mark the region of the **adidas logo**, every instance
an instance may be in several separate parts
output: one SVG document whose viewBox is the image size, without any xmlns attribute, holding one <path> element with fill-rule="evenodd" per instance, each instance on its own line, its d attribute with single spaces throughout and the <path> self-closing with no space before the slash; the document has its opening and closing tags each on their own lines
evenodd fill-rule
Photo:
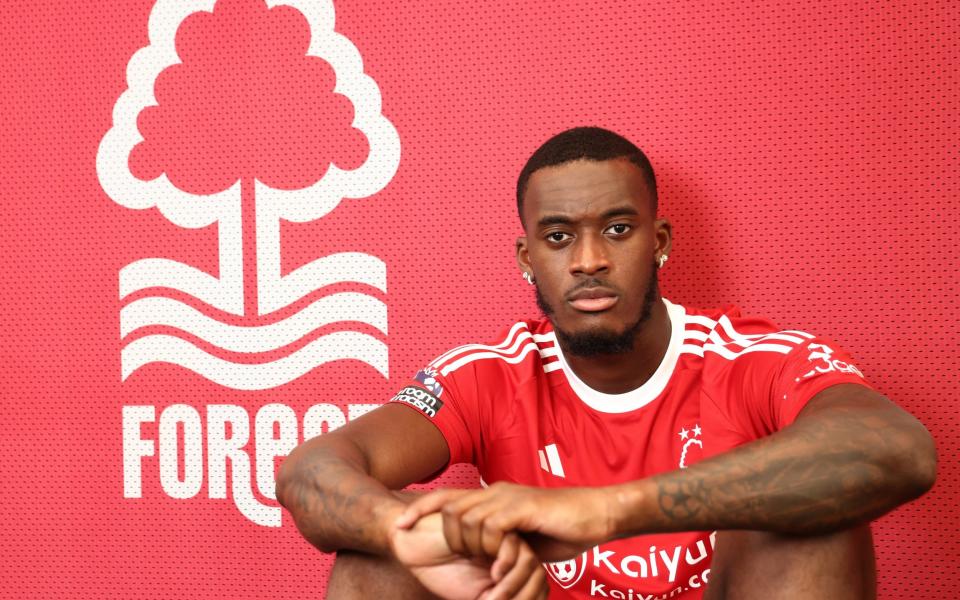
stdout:
<svg viewBox="0 0 960 600">
<path fill-rule="evenodd" d="M 556 444 L 550 444 L 538 450 L 540 466 L 545 471 L 561 478 L 565 477 L 564 469 L 561 463 Z"/>
</svg>

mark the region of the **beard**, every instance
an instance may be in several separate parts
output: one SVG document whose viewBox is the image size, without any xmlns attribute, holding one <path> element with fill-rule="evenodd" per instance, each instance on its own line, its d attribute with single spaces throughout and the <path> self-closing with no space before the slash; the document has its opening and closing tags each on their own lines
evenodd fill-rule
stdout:
<svg viewBox="0 0 960 600">
<path fill-rule="evenodd" d="M 552 323 L 559 342 L 565 351 L 580 357 L 592 357 L 625 353 L 633 350 L 636 335 L 642 327 L 651 317 L 653 304 L 659 296 L 658 274 L 656 264 L 654 264 L 651 277 L 645 290 L 642 305 L 635 321 L 629 325 L 621 332 L 601 328 L 574 333 L 566 331 L 560 328 L 553 317 L 555 310 L 543 296 L 538 285 L 535 290 L 537 304 L 541 311 Z M 601 285 L 601 281 L 597 281 L 592 285 Z"/>
</svg>

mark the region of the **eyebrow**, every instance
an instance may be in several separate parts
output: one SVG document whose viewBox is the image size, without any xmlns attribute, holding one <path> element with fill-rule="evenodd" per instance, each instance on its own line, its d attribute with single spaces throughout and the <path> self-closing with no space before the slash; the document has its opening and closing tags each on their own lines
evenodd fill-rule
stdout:
<svg viewBox="0 0 960 600">
<path fill-rule="evenodd" d="M 564 225 L 572 223 L 572 220 L 570 218 L 560 215 L 550 215 L 542 218 L 537 222 L 537 226 L 541 228 L 553 225 Z"/>
<path fill-rule="evenodd" d="M 636 216 L 640 213 L 632 206 L 622 206 L 613 208 L 606 211 L 600 216 L 600 220 L 608 220 L 615 217 L 626 216 Z M 563 215 L 548 215 L 538 220 L 537 226 L 542 228 L 552 225 L 568 225 L 573 223 L 572 219 Z"/>
<path fill-rule="evenodd" d="M 601 215 L 601 219 L 606 220 L 614 217 L 623 216 L 636 216 L 640 213 L 632 206 L 622 206 L 613 208 L 606 211 Z"/>
</svg>

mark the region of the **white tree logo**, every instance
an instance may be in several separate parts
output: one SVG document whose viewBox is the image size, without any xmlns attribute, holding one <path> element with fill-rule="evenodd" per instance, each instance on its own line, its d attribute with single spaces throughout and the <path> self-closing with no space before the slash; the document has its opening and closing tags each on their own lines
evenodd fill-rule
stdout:
<svg viewBox="0 0 960 600">
<path fill-rule="evenodd" d="M 679 468 L 684 469 L 698 461 L 702 458 L 703 443 L 702 440 L 702 430 L 699 424 L 695 424 L 693 428 L 689 429 L 682 427 L 678 434 L 683 442 L 679 463 Z"/>
<path fill-rule="evenodd" d="M 360 52 L 347 38 L 334 31 L 334 4 L 318 0 L 267 0 L 265 8 L 286 7 L 298 10 L 309 25 L 308 59 L 323 59 L 336 75 L 333 92 L 348 99 L 354 111 L 351 126 L 365 136 L 370 151 L 358 167 L 344 170 L 332 163 L 316 181 L 297 189 L 282 189 L 265 184 L 259 176 L 251 177 L 248 190 L 239 177 L 225 189 L 209 193 L 189 193 L 162 172 L 147 180 L 135 175 L 130 167 L 131 152 L 145 139 L 137 125 L 143 110 L 164 105 L 154 96 L 157 79 L 165 69 L 182 65 L 177 45 L 178 28 L 192 13 L 214 13 L 216 0 L 158 0 L 149 17 L 149 44 L 132 55 L 127 70 L 127 88 L 114 105 L 112 126 L 99 145 L 96 166 L 101 185 L 110 199 L 130 209 L 157 208 L 164 217 L 181 228 L 217 227 L 219 244 L 219 274 L 215 276 L 182 262 L 160 257 L 140 259 L 122 268 L 119 277 L 121 300 L 148 289 L 121 308 L 120 320 L 123 339 L 146 327 L 163 326 L 164 333 L 150 333 L 125 344 L 121 352 L 122 378 L 154 361 L 176 364 L 228 388 L 251 390 L 272 388 L 290 382 L 317 366 L 338 359 L 360 359 L 388 377 L 387 344 L 366 332 L 342 330 L 323 335 L 279 358 L 257 363 L 214 356 L 187 338 L 191 336 L 229 353 L 250 356 L 286 348 L 322 326 L 345 321 L 364 323 L 387 335 L 387 307 L 380 299 L 365 293 L 341 292 L 323 296 L 279 320 L 267 318 L 268 324 L 239 325 L 210 314 L 244 315 L 245 300 L 243 234 L 242 191 L 255 197 L 255 318 L 270 316 L 328 285 L 344 282 L 361 283 L 386 293 L 386 264 L 378 257 L 356 251 L 326 255 L 281 274 L 280 221 L 305 222 L 321 219 L 343 200 L 368 197 L 382 190 L 396 173 L 400 157 L 400 141 L 396 129 L 381 112 L 381 98 L 377 83 L 364 73 Z M 210 309 L 199 310 L 163 291 L 178 291 Z M 251 306 L 249 284 L 246 305 Z"/>
</svg>

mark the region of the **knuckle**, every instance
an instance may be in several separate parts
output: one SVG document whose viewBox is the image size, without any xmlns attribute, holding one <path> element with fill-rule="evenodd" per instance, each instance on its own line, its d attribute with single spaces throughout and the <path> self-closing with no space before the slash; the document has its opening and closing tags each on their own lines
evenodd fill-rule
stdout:
<svg viewBox="0 0 960 600">
<path fill-rule="evenodd" d="M 507 526 L 506 520 L 502 513 L 496 513 L 488 518 L 486 522 L 487 526 L 493 529 L 500 530 L 507 530 L 506 524 Z"/>
</svg>

